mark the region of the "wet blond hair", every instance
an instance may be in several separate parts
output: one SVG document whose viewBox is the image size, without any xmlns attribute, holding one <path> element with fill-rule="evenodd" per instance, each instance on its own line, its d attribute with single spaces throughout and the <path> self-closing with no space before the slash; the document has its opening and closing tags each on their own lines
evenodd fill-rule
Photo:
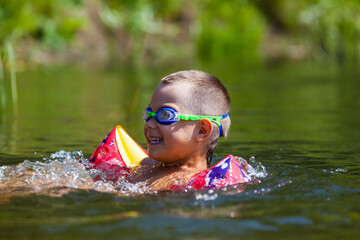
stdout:
<svg viewBox="0 0 360 240">
<path fill-rule="evenodd" d="M 230 97 L 226 89 L 219 79 L 208 73 L 197 70 L 189 70 L 185 71 L 181 71 L 173 73 L 161 79 L 161 83 L 166 84 L 175 84 L 179 83 L 184 84 L 190 84 L 190 91 L 187 96 L 184 96 L 185 100 L 184 103 L 186 108 L 191 112 L 186 114 L 214 116 L 222 116 L 229 112 L 231 103 Z M 210 137 L 209 148 L 207 154 L 207 161 L 209 165 L 220 136 L 220 129 L 218 125 L 212 122 L 213 126 L 213 130 Z M 231 121 L 229 116 L 228 116 L 221 120 L 222 130 L 222 136 L 226 138 L 230 129 Z"/>
</svg>

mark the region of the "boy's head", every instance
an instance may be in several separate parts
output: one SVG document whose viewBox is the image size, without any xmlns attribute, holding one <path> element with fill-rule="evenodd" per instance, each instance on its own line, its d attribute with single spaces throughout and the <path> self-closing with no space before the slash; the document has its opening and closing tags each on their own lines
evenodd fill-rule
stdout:
<svg viewBox="0 0 360 240">
<path fill-rule="evenodd" d="M 218 142 L 221 133 L 225 138 L 227 136 L 231 123 L 230 118 L 227 114 L 230 109 L 230 98 L 226 89 L 217 78 L 210 74 L 196 70 L 194 70 L 177 72 L 164 77 L 159 85 L 155 90 L 148 110 L 154 113 L 165 107 L 174 108 L 179 114 L 209 116 L 220 116 L 217 124 L 211 121 L 206 121 L 211 124 L 211 129 L 207 141 L 207 158 L 210 158 Z M 144 127 L 144 133 L 147 138 L 152 137 L 154 138 L 161 134 L 154 133 L 151 129 L 155 127 L 153 124 L 159 124 L 159 121 L 153 120 L 150 123 L 149 118 Z M 186 125 L 189 121 L 179 121 Z M 151 157 L 151 150 L 149 145 L 149 153 Z"/>
<path fill-rule="evenodd" d="M 208 73 L 197 70 L 191 70 L 187 71 L 182 71 L 176 72 L 165 77 L 161 81 L 162 84 L 190 84 L 190 91 L 184 99 L 184 104 L 190 112 L 185 114 L 191 114 L 213 116 L 221 116 L 229 112 L 231 102 L 230 97 L 226 89 L 218 78 Z M 231 122 L 229 116 L 221 120 L 222 128 L 222 136 L 227 137 Z M 219 127 L 214 127 L 214 136 L 220 136 L 220 131 Z"/>
</svg>

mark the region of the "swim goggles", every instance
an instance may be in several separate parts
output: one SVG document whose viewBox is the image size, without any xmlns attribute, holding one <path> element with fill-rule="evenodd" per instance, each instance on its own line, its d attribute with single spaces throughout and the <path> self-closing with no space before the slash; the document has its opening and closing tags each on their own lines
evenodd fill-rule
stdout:
<svg viewBox="0 0 360 240">
<path fill-rule="evenodd" d="M 221 116 L 215 116 L 193 115 L 186 115 L 180 114 L 175 110 L 171 108 L 167 107 L 162 108 L 156 112 L 153 112 L 150 107 L 148 107 L 144 110 L 143 115 L 143 119 L 146 123 L 148 121 L 152 118 L 150 117 L 155 117 L 155 118 L 160 124 L 169 125 L 181 120 L 191 120 L 191 121 L 195 120 L 208 119 L 218 125 L 220 129 L 220 136 L 222 136 L 223 130 L 222 131 L 222 126 L 220 121 L 225 118 L 230 114 L 228 113 L 227 113 Z"/>
</svg>

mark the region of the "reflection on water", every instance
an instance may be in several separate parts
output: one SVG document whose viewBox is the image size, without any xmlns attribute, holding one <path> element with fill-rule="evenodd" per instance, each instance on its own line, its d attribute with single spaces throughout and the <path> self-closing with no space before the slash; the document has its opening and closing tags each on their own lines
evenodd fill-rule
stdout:
<svg viewBox="0 0 360 240">
<path fill-rule="evenodd" d="M 22 239 L 32 237 L 38 239 L 82 239 L 117 238 L 121 236 L 132 239 L 189 239 L 197 237 L 201 239 L 237 239 L 241 236 L 256 239 L 268 238 L 309 239 L 352 239 L 357 237 L 360 226 L 359 202 L 360 190 L 360 96 L 358 92 L 360 85 L 358 70 L 350 68 L 334 68 L 311 65 L 291 65 L 245 71 L 230 67 L 216 68 L 201 68 L 218 76 L 228 88 L 232 101 L 231 115 L 232 124 L 228 140 L 222 139 L 216 151 L 219 160 L 228 153 L 246 158 L 263 175 L 253 182 L 218 190 L 206 190 L 195 192 L 175 192 L 148 194 L 143 185 L 132 185 L 123 180 L 115 184 L 101 181 L 93 182 L 92 177 L 98 173 L 87 170 L 79 161 L 87 159 L 103 137 L 117 124 L 121 123 L 141 145 L 146 146 L 142 134 L 141 112 L 148 103 L 153 89 L 161 77 L 173 71 L 169 69 L 159 72 L 143 69 L 138 72 L 123 70 L 101 73 L 88 73 L 69 70 L 54 70 L 19 74 L 19 116 L 16 121 L 0 122 L 0 239 Z M 251 156 L 256 156 L 256 162 L 252 162 Z M 264 168 L 255 163 L 260 161 Z"/>
</svg>

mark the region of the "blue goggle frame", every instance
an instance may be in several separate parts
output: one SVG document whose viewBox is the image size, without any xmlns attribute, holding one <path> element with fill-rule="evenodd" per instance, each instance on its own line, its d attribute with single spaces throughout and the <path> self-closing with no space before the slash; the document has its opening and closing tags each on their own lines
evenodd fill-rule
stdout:
<svg viewBox="0 0 360 240">
<path fill-rule="evenodd" d="M 218 125 L 220 129 L 220 136 L 222 136 L 223 130 L 222 131 L 222 126 L 220 121 L 225 118 L 230 114 L 228 113 L 227 113 L 221 116 L 215 116 L 193 115 L 188 115 L 180 114 L 175 110 L 171 108 L 167 107 L 162 108 L 157 111 L 158 112 L 153 112 L 150 107 L 148 107 L 144 110 L 143 115 L 143 119 L 146 123 L 148 121 L 152 118 L 150 117 L 155 117 L 155 118 L 160 124 L 169 125 L 181 120 L 193 121 L 195 120 L 208 119 Z"/>
</svg>

